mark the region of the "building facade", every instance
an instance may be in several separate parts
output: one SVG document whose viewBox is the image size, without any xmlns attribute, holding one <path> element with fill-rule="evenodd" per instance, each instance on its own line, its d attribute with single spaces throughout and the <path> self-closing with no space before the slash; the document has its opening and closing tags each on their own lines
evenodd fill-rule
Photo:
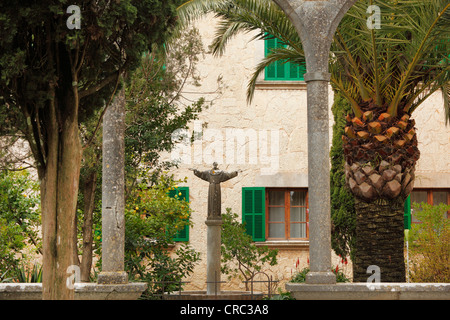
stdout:
<svg viewBox="0 0 450 320">
<path fill-rule="evenodd" d="M 187 183 L 181 187 L 186 192 L 193 211 L 191 219 L 193 224 L 183 239 L 201 253 L 201 261 L 188 281 L 187 289 L 204 290 L 206 286 L 206 226 L 208 183 L 194 176 L 190 168 L 202 170 L 211 169 L 213 162 L 217 162 L 221 170 L 227 171 L 242 170 L 238 176 L 221 184 L 222 196 L 222 212 L 229 208 L 246 222 L 247 230 L 257 245 L 264 245 L 279 249 L 277 266 L 262 269 L 282 283 L 289 280 L 292 274 L 308 265 L 309 243 L 308 223 L 309 219 L 308 200 L 308 166 L 306 102 L 306 84 L 303 80 L 304 69 L 287 64 L 280 63 L 267 69 L 264 75 L 259 77 L 252 103 L 247 103 L 247 85 L 256 66 L 272 46 L 279 45 L 273 41 L 251 41 L 252 34 L 242 34 L 231 40 L 222 57 L 206 54 L 197 66 L 202 86 L 186 88 L 188 100 L 200 97 L 215 99 L 213 103 L 187 131 L 173 133 L 186 135 L 186 143 L 181 143 L 168 157 L 179 162 L 179 169 L 172 171 L 176 178 L 188 178 Z M 450 126 L 445 126 L 443 103 L 441 93 L 434 93 L 414 114 L 418 135 L 421 157 L 416 167 L 416 182 L 411 198 L 413 202 L 425 201 L 434 204 L 442 202 L 450 204 Z M 209 17 L 196 23 L 206 47 L 211 43 L 215 32 L 214 19 Z M 346 265 L 332 251 L 333 269 L 338 265 L 351 277 L 351 265 Z M 330 147 L 331 143 L 333 119 L 331 111 L 334 91 L 329 87 L 329 109 Z M 222 276 L 227 283 L 222 285 L 223 289 L 243 289 L 243 283 L 237 280 L 229 282 Z M 223 87 L 219 95 L 216 90 L 218 78 L 222 79 Z M 189 144 L 192 134 L 197 135 L 197 140 Z"/>
</svg>

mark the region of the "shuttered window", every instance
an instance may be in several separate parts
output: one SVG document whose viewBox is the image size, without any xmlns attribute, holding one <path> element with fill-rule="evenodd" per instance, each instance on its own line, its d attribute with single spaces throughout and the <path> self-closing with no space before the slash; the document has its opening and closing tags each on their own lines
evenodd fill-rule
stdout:
<svg viewBox="0 0 450 320">
<path fill-rule="evenodd" d="M 169 194 L 170 197 L 175 197 L 175 195 L 178 195 L 178 199 L 181 201 L 189 201 L 189 187 L 177 187 L 179 188 L 170 191 Z M 180 242 L 189 241 L 189 225 L 186 225 L 183 230 L 180 230 L 175 237 L 174 240 Z M 179 195 L 181 192 L 181 196 Z"/>
<path fill-rule="evenodd" d="M 265 241 L 265 188 L 261 187 L 254 187 L 250 188 L 242 188 L 242 217 L 247 233 L 252 236 L 253 241 L 258 242 Z"/>
<path fill-rule="evenodd" d="M 265 69 L 265 80 L 278 81 L 304 81 L 304 75 L 306 72 L 306 68 L 304 65 L 300 66 L 296 64 L 282 61 L 277 62 L 272 64 Z M 270 53 L 273 48 L 285 47 L 286 45 L 282 43 L 279 39 L 275 38 L 265 39 L 265 54 L 266 56 Z"/>
<path fill-rule="evenodd" d="M 308 223 L 309 219 L 308 214 L 308 194 L 307 189 L 291 188 L 272 188 L 270 189 L 266 189 L 267 196 L 266 201 L 266 234 L 268 240 L 289 240 L 293 239 L 298 240 L 306 240 L 309 236 Z"/>
</svg>

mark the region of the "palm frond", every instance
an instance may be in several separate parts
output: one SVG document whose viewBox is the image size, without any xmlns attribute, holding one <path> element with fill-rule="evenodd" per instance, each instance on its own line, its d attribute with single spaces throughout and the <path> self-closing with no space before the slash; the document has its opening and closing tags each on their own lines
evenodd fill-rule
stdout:
<svg viewBox="0 0 450 320">
<path fill-rule="evenodd" d="M 266 68 L 272 64 L 282 61 L 282 62 L 286 63 L 288 62 L 300 65 L 305 65 L 305 56 L 293 48 L 289 47 L 280 47 L 272 49 L 270 53 L 257 65 L 247 86 L 247 102 L 251 103 L 253 98 L 256 85 L 258 79 L 260 74 L 264 72 Z"/>
<path fill-rule="evenodd" d="M 184 26 L 188 25 L 194 21 L 201 18 L 206 14 L 209 13 L 232 6 L 233 0 L 189 0 L 182 4 L 177 9 L 178 16 L 182 25 Z"/>
<path fill-rule="evenodd" d="M 251 40 L 259 39 L 260 40 L 265 39 L 270 36 L 276 37 L 288 46 L 292 47 L 302 53 L 302 48 L 298 34 L 295 31 L 290 21 L 285 15 L 272 1 L 266 0 L 233 0 L 233 7 L 222 8 L 214 10 L 217 17 L 221 18 L 213 44 L 216 53 L 221 54 L 225 48 L 225 44 L 233 37 L 240 32 L 256 32 Z"/>
<path fill-rule="evenodd" d="M 445 121 L 446 125 L 449 125 L 450 123 L 450 83 L 448 82 L 447 82 L 443 84 L 441 90 L 443 91 L 442 92 L 444 103 Z"/>
<path fill-rule="evenodd" d="M 450 12 L 450 3 L 440 8 L 431 4 L 438 1 L 423 1 L 424 5 L 420 6 L 414 1 L 403 4 L 404 16 L 410 17 L 405 21 L 409 22 L 411 37 L 410 42 L 403 47 L 403 55 L 409 55 L 409 59 L 410 63 L 403 73 L 401 81 L 398 86 L 397 92 L 390 103 L 388 110 L 389 114 L 396 114 L 400 102 L 404 96 L 408 94 L 407 89 L 410 88 L 410 82 L 417 85 L 421 77 L 427 77 L 427 73 L 435 67 L 439 68 L 439 64 L 443 55 L 437 54 L 436 45 L 441 41 L 446 39 L 445 36 L 450 36 L 447 23 L 447 30 L 442 28 L 443 22 L 448 21 Z M 416 22 L 420 20 L 420 23 Z"/>
<path fill-rule="evenodd" d="M 410 114 L 433 92 L 442 88 L 444 96 L 446 123 L 450 123 L 449 89 L 450 77 L 449 64 L 450 40 L 450 5 L 447 0 L 360 0 L 349 10 L 340 23 L 331 47 L 332 53 L 329 66 L 332 77 L 332 85 L 343 93 L 352 106 L 355 115 L 362 114 L 359 104 L 373 100 L 380 109 L 388 106 L 387 111 L 393 115 L 406 112 Z M 182 21 L 192 21 L 212 11 L 220 20 L 213 44 L 214 52 L 219 55 L 223 53 L 230 40 L 240 32 L 253 32 L 253 40 L 275 37 L 285 44 L 286 48 L 274 51 L 265 57 L 256 67 L 248 86 L 247 99 L 251 102 L 258 77 L 268 65 L 277 62 L 304 63 L 304 52 L 299 36 L 290 21 L 276 4 L 269 0 L 189 0 L 178 9 Z M 377 5 L 381 11 L 381 29 L 368 28 L 367 23 L 368 15 L 366 11 L 369 5 Z"/>
</svg>

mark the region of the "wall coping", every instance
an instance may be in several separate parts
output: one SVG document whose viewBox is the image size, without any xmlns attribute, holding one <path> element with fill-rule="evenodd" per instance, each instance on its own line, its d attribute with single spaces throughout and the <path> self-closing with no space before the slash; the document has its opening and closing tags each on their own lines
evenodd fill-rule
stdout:
<svg viewBox="0 0 450 320">
<path fill-rule="evenodd" d="M 295 299 L 300 300 L 450 300 L 450 283 L 348 283 L 326 284 L 287 283 L 285 284 L 286 290 L 290 292 Z"/>
<path fill-rule="evenodd" d="M 75 300 L 134 300 L 138 299 L 146 288 L 148 284 L 135 282 L 134 283 L 120 284 L 111 284 L 83 283 L 74 283 L 75 295 Z M 42 283 L 0 283 L 0 300 L 42 300 Z"/>
</svg>

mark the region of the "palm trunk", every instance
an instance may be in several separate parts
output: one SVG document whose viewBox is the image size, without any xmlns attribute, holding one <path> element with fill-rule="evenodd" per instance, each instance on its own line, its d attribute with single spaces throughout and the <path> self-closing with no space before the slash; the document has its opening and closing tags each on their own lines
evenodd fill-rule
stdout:
<svg viewBox="0 0 450 320">
<path fill-rule="evenodd" d="M 400 197 L 390 200 L 379 199 L 369 203 L 362 201 L 355 197 L 356 223 L 356 249 L 353 276 L 353 282 L 366 282 L 372 272 L 367 273 L 369 266 L 373 265 L 380 268 L 381 282 L 405 282 L 404 241 L 404 221 L 403 202 Z"/>
</svg>

